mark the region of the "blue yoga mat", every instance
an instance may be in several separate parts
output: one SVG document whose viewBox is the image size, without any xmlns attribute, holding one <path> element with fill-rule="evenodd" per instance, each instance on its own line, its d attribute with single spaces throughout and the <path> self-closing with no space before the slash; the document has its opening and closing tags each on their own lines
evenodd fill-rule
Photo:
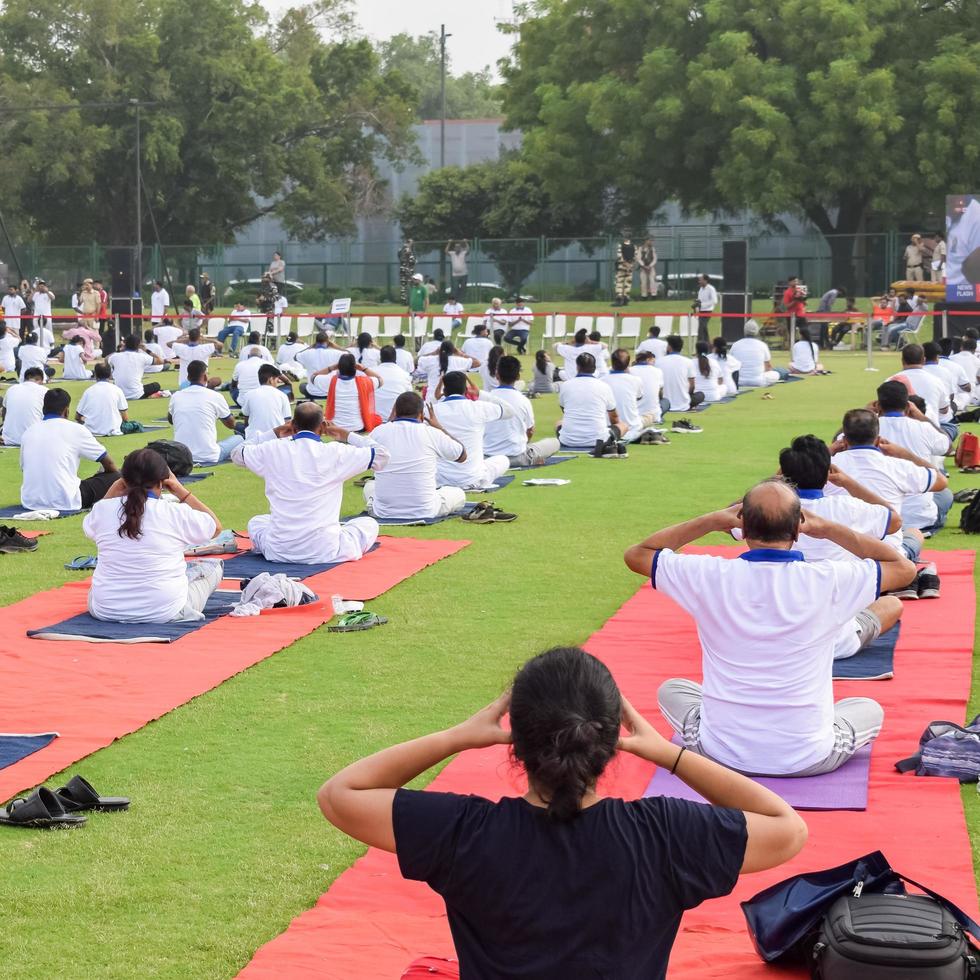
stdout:
<svg viewBox="0 0 980 980">
<path fill-rule="evenodd" d="M 193 483 L 206 479 L 214 475 L 212 472 L 203 472 L 199 473 L 194 473 L 178 478 L 182 484 Z"/>
<path fill-rule="evenodd" d="M 17 514 L 25 512 L 29 509 L 18 504 L 0 508 L 0 519 L 12 519 Z M 70 517 L 82 513 L 82 511 L 58 511 L 58 518 Z"/>
<path fill-rule="evenodd" d="M 212 463 L 194 464 L 195 469 L 209 469 L 212 467 L 220 465 L 226 465 L 231 463 L 231 459 L 227 459 Z"/>
<path fill-rule="evenodd" d="M 552 466 L 567 462 L 575 458 L 571 456 L 560 457 L 556 456 L 552 456 L 543 463 L 529 466 L 511 467 L 513 471 L 526 470 L 537 470 L 544 466 Z"/>
<path fill-rule="evenodd" d="M 894 675 L 894 652 L 900 632 L 900 622 L 866 648 L 849 658 L 834 661 L 833 674 L 834 679 L 877 680 L 891 679 Z"/>
<path fill-rule="evenodd" d="M 264 572 L 271 574 L 284 574 L 291 578 L 304 579 L 348 563 L 343 562 L 312 564 L 277 562 L 267 560 L 261 553 L 250 551 L 224 561 L 224 579 L 251 579 Z M 373 551 L 380 547 L 380 543 L 376 542 L 369 551 Z"/>
<path fill-rule="evenodd" d="M 0 769 L 10 766 L 45 747 L 57 737 L 58 733 L 50 732 L 38 734 L 0 734 Z"/>
<path fill-rule="evenodd" d="M 139 643 L 144 642 L 171 643 L 227 614 L 238 597 L 237 593 L 220 592 L 212 595 L 204 609 L 205 618 L 198 621 L 154 624 L 140 623 L 125 624 L 99 621 L 87 613 L 80 614 L 47 627 L 26 631 L 30 638 L 53 640 L 79 640 L 91 642 Z"/>
<path fill-rule="evenodd" d="M 467 502 L 462 510 L 448 515 L 431 518 L 374 518 L 381 526 L 427 526 L 437 524 L 458 517 L 475 509 L 477 503 Z M 364 511 L 359 514 L 341 518 L 341 522 L 345 522 L 355 517 L 373 516 Z"/>
<path fill-rule="evenodd" d="M 465 493 L 490 493 L 502 489 L 514 481 L 515 477 L 510 475 L 505 475 L 498 478 L 491 487 L 484 489 L 467 489 Z"/>
</svg>

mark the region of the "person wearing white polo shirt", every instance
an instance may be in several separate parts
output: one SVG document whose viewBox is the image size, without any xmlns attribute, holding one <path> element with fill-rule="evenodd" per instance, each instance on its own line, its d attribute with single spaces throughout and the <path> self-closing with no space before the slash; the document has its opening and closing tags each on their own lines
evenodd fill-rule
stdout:
<svg viewBox="0 0 980 980">
<path fill-rule="evenodd" d="M 517 354 L 521 355 L 526 354 L 526 348 L 533 324 L 533 311 L 527 305 L 521 297 L 517 297 L 516 304 L 511 310 L 509 316 L 509 328 L 503 338 L 503 343 L 514 344 L 517 348 Z"/>
<path fill-rule="evenodd" d="M 507 329 L 509 322 L 509 318 L 500 298 L 496 297 L 491 300 L 491 307 L 486 310 L 484 323 L 495 344 L 499 344 Z"/>
<path fill-rule="evenodd" d="M 418 359 L 437 353 L 442 345 L 446 340 L 445 333 L 442 328 L 435 328 L 432 332 L 432 336 L 430 340 L 423 342 L 418 349 L 417 355 Z M 402 344 L 404 344 L 404 335 L 395 335 L 394 340 L 397 346 L 399 336 L 403 337 Z"/>
<path fill-rule="evenodd" d="M 191 451 L 194 463 L 198 465 L 214 464 L 229 459 L 233 449 L 243 441 L 240 435 L 234 434 L 218 442 L 215 432 L 215 424 L 219 422 L 228 429 L 234 430 L 235 426 L 230 407 L 223 396 L 209 387 L 206 364 L 202 361 L 192 361 L 187 367 L 188 385 L 171 395 L 168 417 L 174 428 L 173 439 L 187 446 Z"/>
<path fill-rule="evenodd" d="M 826 374 L 824 366 L 819 360 L 819 346 L 811 340 L 808 327 L 803 326 L 798 329 L 799 340 L 795 342 L 792 349 L 789 370 L 791 374 L 802 375 Z"/>
<path fill-rule="evenodd" d="M 961 367 L 971 383 L 973 391 L 972 404 L 976 404 L 980 395 L 980 359 L 977 355 L 977 340 L 972 337 L 962 337 L 960 341 L 960 349 L 951 355 L 950 359 Z"/>
<path fill-rule="evenodd" d="M 86 381 L 92 379 L 92 373 L 85 365 L 91 359 L 85 354 L 84 339 L 76 335 L 65 344 L 59 357 L 64 364 L 62 378 L 66 381 Z"/>
<path fill-rule="evenodd" d="M 852 409 L 845 414 L 842 425 L 842 438 L 831 446 L 835 466 L 886 501 L 891 508 L 901 514 L 909 498 L 946 489 L 948 479 L 928 462 L 903 448 L 880 437 L 878 417 L 869 409 Z M 924 535 L 917 529 L 904 523 L 901 532 L 888 535 L 887 543 L 914 561 L 918 560 Z"/>
<path fill-rule="evenodd" d="M 879 434 L 890 443 L 902 447 L 920 459 L 928 462 L 938 471 L 942 471 L 946 455 L 951 451 L 952 445 L 949 435 L 941 428 L 932 422 L 910 401 L 908 390 L 900 381 L 886 381 L 877 390 L 877 400 L 874 407 L 878 416 Z M 944 527 L 953 502 L 953 494 L 948 486 L 940 490 L 915 495 L 904 500 L 901 512 L 904 524 L 922 531 L 924 536 L 929 536 Z"/>
<path fill-rule="evenodd" d="M 260 362 L 257 377 L 259 386 L 241 394 L 239 399 L 242 412 L 246 419 L 245 436 L 246 440 L 264 432 L 277 428 L 290 419 L 292 413 L 289 400 L 280 387 L 282 375 L 276 366 Z"/>
<path fill-rule="evenodd" d="M 89 508 L 103 497 L 118 477 L 116 464 L 87 428 L 67 418 L 72 398 L 63 388 L 48 388 L 44 395 L 42 420 L 29 427 L 21 436 L 20 465 L 22 471 L 21 502 L 25 510 L 49 510 L 73 512 Z M 81 458 L 98 462 L 102 468 L 100 472 L 84 479 L 78 477 L 78 468 Z"/>
<path fill-rule="evenodd" d="M 86 389 L 76 407 L 75 420 L 83 425 L 96 436 L 106 436 L 121 435 L 121 424 L 128 419 L 128 405 L 125 395 L 112 380 L 112 372 L 109 364 L 100 362 L 95 365 L 94 370 L 95 383 Z"/>
<path fill-rule="evenodd" d="M 462 324 L 462 318 L 464 314 L 464 306 L 452 294 L 448 299 L 443 308 L 443 313 L 452 318 L 451 325 L 453 330 L 459 328 Z"/>
<path fill-rule="evenodd" d="M 26 303 L 14 284 L 9 284 L 7 292 L 0 301 L 3 312 L 5 329 L 0 339 L 0 368 L 7 371 L 15 370 L 13 350 L 20 342 L 22 333 L 21 328 L 27 323 L 25 319 Z"/>
<path fill-rule="evenodd" d="M 182 388 L 191 383 L 188 378 L 188 365 L 193 362 L 201 362 L 207 368 L 210 358 L 219 352 L 213 343 L 201 343 L 200 339 L 201 335 L 200 329 L 195 327 L 188 331 L 188 339 L 186 343 L 172 343 L 174 358 L 178 363 L 178 387 Z"/>
<path fill-rule="evenodd" d="M 226 325 L 217 332 L 217 339 L 221 353 L 225 353 L 225 344 L 229 337 L 231 338 L 230 347 L 231 354 L 237 354 L 241 338 L 252 331 L 252 313 L 242 302 L 237 302 L 230 313 Z"/>
<path fill-rule="evenodd" d="M 842 471 L 832 466 L 830 451 L 826 443 L 811 434 L 795 438 L 791 446 L 782 450 L 779 459 L 781 476 L 791 484 L 806 511 L 882 541 L 889 532 L 901 529 L 902 518 L 880 498 Z M 834 659 L 845 659 L 853 656 L 895 625 L 902 615 L 903 605 L 897 596 L 881 596 L 844 626 L 835 644 Z M 827 539 L 814 538 L 802 532 L 797 539 L 796 547 L 808 562 L 827 560 L 857 560 L 852 554 Z"/>
<path fill-rule="evenodd" d="M 542 464 L 558 452 L 560 445 L 558 438 L 547 438 L 532 442 L 535 426 L 533 409 L 527 397 L 516 388 L 521 372 L 521 364 L 517 357 L 505 355 L 500 358 L 497 367 L 497 378 L 499 383 L 493 392 L 493 398 L 511 407 L 512 416 L 487 423 L 484 436 L 484 453 L 489 456 L 500 455 L 508 457 L 511 467 L 528 467 Z"/>
<path fill-rule="evenodd" d="M 685 412 L 705 401 L 704 393 L 695 390 L 695 366 L 693 360 L 683 355 L 683 339 L 675 334 L 667 338 L 668 354 L 658 364 L 664 376 L 664 394 L 673 412 Z"/>
<path fill-rule="evenodd" d="M 901 380 L 912 393 L 921 396 L 927 405 L 925 413 L 929 419 L 937 423 L 949 434 L 951 439 L 955 439 L 959 431 L 953 421 L 953 413 L 950 403 L 949 393 L 943 380 L 933 372 L 925 368 L 925 354 L 922 346 L 918 344 L 908 344 L 901 351 L 902 371 L 886 380 Z"/>
<path fill-rule="evenodd" d="M 669 403 L 664 396 L 664 382 L 663 373 L 656 363 L 656 357 L 650 350 L 636 352 L 632 369 L 633 373 L 640 378 L 643 388 L 643 393 L 639 406 L 640 415 L 651 415 L 654 426 L 662 422 L 664 412 L 669 410 Z M 665 437 L 664 442 L 670 442 Z"/>
<path fill-rule="evenodd" d="M 595 375 L 596 361 L 592 353 L 584 352 L 578 355 L 575 362 L 579 374 L 563 383 L 559 392 L 558 401 L 563 413 L 562 419 L 556 429 L 562 447 L 574 449 L 587 448 L 596 453 L 621 439 L 624 429 L 619 422 L 615 398 L 611 388 Z"/>
<path fill-rule="evenodd" d="M 483 362 L 476 358 L 464 355 L 455 346 L 451 340 L 444 340 L 440 345 L 437 352 L 419 357 L 417 367 L 418 371 L 426 375 L 426 401 L 431 404 L 436 400 L 436 391 L 440 379 L 450 372 L 468 372 L 480 368 Z"/>
<path fill-rule="evenodd" d="M 329 336 L 326 332 L 321 331 L 316 335 L 313 346 L 296 354 L 296 360 L 307 372 L 308 382 L 300 385 L 301 393 L 312 398 L 321 398 L 326 396 L 329 377 L 323 374 L 316 382 L 312 381 L 314 375 L 337 364 L 340 358 L 345 351 L 333 343 Z"/>
<path fill-rule="evenodd" d="M 397 334 L 393 339 L 393 343 L 396 353 L 396 364 L 410 375 L 414 373 L 416 368 L 415 359 L 411 352 L 406 349 L 405 344 L 405 336 L 402 334 Z"/>
<path fill-rule="evenodd" d="M 254 550 L 261 552 L 268 561 L 314 564 L 355 561 L 361 558 L 377 542 L 378 522 L 370 517 L 358 517 L 341 524 L 339 519 L 345 480 L 367 470 L 383 471 L 388 461 L 388 451 L 371 440 L 325 422 L 322 409 L 316 403 L 305 402 L 296 406 L 292 421 L 270 432 L 262 433 L 236 447 L 231 456 L 232 461 L 263 478 L 271 513 L 252 517 L 247 526 Z M 323 443 L 324 434 L 335 441 Z"/>
<path fill-rule="evenodd" d="M 40 367 L 48 378 L 54 374 L 54 369 L 48 366 L 47 362 L 50 356 L 50 347 L 39 341 L 37 333 L 31 333 L 27 338 L 25 343 L 21 344 L 17 352 L 17 356 L 20 362 L 20 369 L 19 380 L 23 380 L 26 370 L 31 367 Z"/>
<path fill-rule="evenodd" d="M 775 369 L 772 365 L 770 348 L 759 338 L 760 326 L 754 319 L 746 320 L 743 330 L 745 336 L 731 345 L 730 354 L 740 363 L 738 383 L 740 387 L 759 387 L 772 385 L 789 375 L 784 368 Z"/>
<path fill-rule="evenodd" d="M 262 343 L 262 334 L 258 331 L 251 331 L 248 336 L 246 343 L 242 345 L 238 355 L 239 360 L 244 360 L 256 354 L 266 363 L 274 363 L 275 359 L 269 348 Z"/>
<path fill-rule="evenodd" d="M 370 438 L 388 451 L 389 460 L 385 468 L 363 487 L 367 512 L 380 519 L 414 521 L 435 519 L 462 511 L 466 503 L 464 490 L 455 486 L 438 486 L 437 468 L 440 461 L 465 462 L 468 454 L 462 444 L 448 435 L 439 422 L 433 405 L 428 406 L 428 418 L 424 419 L 425 406 L 420 395 L 410 390 L 399 395 L 394 406 L 394 418 L 373 430 Z"/>
<path fill-rule="evenodd" d="M 494 421 L 513 418 L 515 412 L 509 405 L 482 391 L 477 402 L 466 398 L 467 382 L 466 375 L 460 371 L 448 371 L 441 380 L 441 399 L 437 403 L 440 424 L 450 437 L 461 443 L 467 452 L 463 462 L 441 459 L 437 462 L 437 475 L 440 484 L 468 489 L 484 489 L 492 487 L 497 479 L 503 476 L 510 467 L 510 460 L 503 453 L 485 457 L 484 442 L 486 425 Z"/>
<path fill-rule="evenodd" d="M 494 342 L 489 338 L 487 324 L 481 323 L 475 325 L 473 329 L 473 335 L 464 341 L 461 348 L 462 354 L 482 364 L 486 364 L 489 355 L 494 346 Z"/>
<path fill-rule="evenodd" d="M 325 413 L 331 424 L 352 432 L 370 432 L 379 422 L 375 399 L 376 392 L 383 386 L 383 380 L 375 371 L 356 362 L 352 353 L 344 352 L 336 364 L 311 376 L 311 385 L 321 379 L 326 380 L 326 393 Z"/>
<path fill-rule="evenodd" d="M 8 388 L 3 396 L 2 415 L 2 431 L 0 431 L 0 443 L 9 446 L 18 446 L 25 431 L 33 424 L 42 420 L 42 409 L 45 392 L 45 376 L 40 368 L 34 367 L 27 370 L 24 381 Z"/>
<path fill-rule="evenodd" d="M 666 341 L 660 337 L 661 329 L 658 325 L 653 325 L 649 328 L 647 338 L 642 341 L 636 349 L 636 353 L 645 352 L 650 352 L 659 360 L 667 355 L 668 349 Z"/>
<path fill-rule="evenodd" d="M 726 389 L 722 369 L 718 363 L 710 358 L 711 346 L 705 341 L 696 341 L 696 357 L 693 362 L 695 369 L 695 393 L 699 392 L 703 395 L 705 403 L 709 404 L 718 402 L 725 394 Z"/>
<path fill-rule="evenodd" d="M 727 343 L 723 337 L 716 337 L 713 342 L 712 349 L 709 359 L 717 363 L 722 373 L 725 385 L 725 395 L 735 397 L 738 393 L 738 376 L 741 366 L 740 362 L 729 352 Z"/>
<path fill-rule="evenodd" d="M 144 331 L 142 348 L 145 352 L 158 359 L 158 364 L 157 362 L 145 367 L 144 374 L 155 374 L 171 370 L 171 365 L 166 362 L 170 356 L 164 346 L 156 340 L 152 328 Z"/>
<path fill-rule="evenodd" d="M 397 353 L 395 348 L 389 344 L 380 349 L 380 362 L 373 370 L 381 378 L 382 386 L 375 391 L 375 399 L 376 411 L 383 421 L 388 421 L 393 410 L 395 402 L 399 395 L 413 389 L 413 383 L 410 374 L 401 368 L 397 363 Z"/>
<path fill-rule="evenodd" d="M 235 366 L 228 388 L 229 393 L 234 402 L 241 405 L 241 399 L 245 394 L 258 388 L 260 384 L 259 375 L 260 368 L 267 363 L 257 351 L 238 361 Z"/>
<path fill-rule="evenodd" d="M 869 698 L 847 698 L 835 704 L 832 676 L 834 648 L 842 627 L 886 592 L 906 586 L 915 576 L 915 566 L 886 543 L 803 510 L 799 497 L 782 480 L 770 480 L 751 488 L 738 505 L 661 530 L 625 552 L 626 565 L 694 616 L 702 649 L 703 683 L 673 678 L 662 683 L 658 695 L 660 710 L 687 747 L 746 774 L 807 777 L 836 770 L 879 734 L 884 715 L 880 706 Z M 741 527 L 749 552 L 734 558 L 678 553 L 682 547 L 713 531 L 728 532 Z M 828 540 L 852 554 L 856 560 L 807 562 L 794 544 L 804 530 L 811 538 Z"/>
<path fill-rule="evenodd" d="M 106 360 L 112 368 L 113 377 L 125 396 L 130 400 L 139 400 L 151 397 L 162 389 L 158 382 L 143 383 L 144 372 L 151 366 L 164 364 L 162 359 L 142 349 L 137 334 L 131 334 L 125 338 L 123 350 L 109 355 Z"/>
<path fill-rule="evenodd" d="M 152 287 L 150 299 L 151 307 L 151 324 L 154 326 L 162 322 L 172 304 L 169 293 L 161 281 L 155 281 Z"/>
<path fill-rule="evenodd" d="M 710 334 L 711 318 L 709 314 L 713 313 L 718 303 L 718 294 L 716 288 L 711 284 L 710 277 L 704 273 L 700 273 L 697 278 L 699 286 L 695 306 L 698 316 L 698 340 L 705 342 L 709 340 Z"/>
<path fill-rule="evenodd" d="M 297 356 L 302 352 L 308 349 L 308 345 L 299 341 L 297 333 L 293 332 L 286 337 L 286 342 L 278 347 L 275 359 L 275 363 L 282 365 L 288 364 L 296 361 Z"/>
<path fill-rule="evenodd" d="M 618 419 L 621 428 L 626 427 L 621 438 L 628 443 L 641 440 L 642 436 L 649 433 L 656 421 L 654 412 L 641 413 L 640 406 L 645 398 L 644 381 L 640 378 L 641 371 L 631 372 L 629 351 L 622 349 L 618 349 L 611 354 L 611 372 L 602 380 L 613 391 Z"/>
<path fill-rule="evenodd" d="M 43 337 L 43 331 L 52 327 L 52 302 L 56 297 L 44 281 L 39 279 L 36 284 L 31 297 L 34 315 L 34 328 L 39 337 Z"/>
<path fill-rule="evenodd" d="M 153 336 L 157 342 L 163 349 L 163 356 L 165 360 L 173 360 L 175 356 L 173 350 L 172 345 L 183 337 L 183 333 L 181 329 L 175 326 L 167 317 L 162 322 L 152 327 Z"/>
<path fill-rule="evenodd" d="M 927 369 L 944 372 L 949 378 L 953 406 L 958 412 L 972 402 L 975 380 L 975 372 L 969 374 L 959 363 L 950 356 L 952 352 L 952 338 L 946 337 L 937 342 L 930 342 L 924 345 Z M 935 351 L 935 356 L 930 352 Z"/>
<path fill-rule="evenodd" d="M 584 353 L 588 353 L 594 358 L 596 365 L 595 375 L 600 378 L 609 372 L 606 366 L 606 347 L 600 342 L 596 343 L 590 342 L 588 330 L 581 328 L 574 335 L 572 345 L 561 342 L 554 344 L 554 349 L 557 354 L 563 357 L 564 362 L 559 374 L 560 379 L 564 381 L 574 378 L 578 374 L 577 360 L 578 356 Z"/>
</svg>

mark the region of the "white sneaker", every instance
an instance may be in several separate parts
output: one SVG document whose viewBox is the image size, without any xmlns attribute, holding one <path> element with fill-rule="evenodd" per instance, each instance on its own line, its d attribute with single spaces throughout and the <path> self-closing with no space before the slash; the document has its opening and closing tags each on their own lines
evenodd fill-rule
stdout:
<svg viewBox="0 0 980 980">
<path fill-rule="evenodd" d="M 841 342 L 834 346 L 833 349 L 835 351 L 846 351 L 852 349 L 851 345 Z"/>
</svg>

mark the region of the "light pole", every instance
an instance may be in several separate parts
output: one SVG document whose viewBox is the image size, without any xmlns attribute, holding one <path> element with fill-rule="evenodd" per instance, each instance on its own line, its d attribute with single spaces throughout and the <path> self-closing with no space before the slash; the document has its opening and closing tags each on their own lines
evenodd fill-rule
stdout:
<svg viewBox="0 0 980 980">
<path fill-rule="evenodd" d="M 141 165 L 141 102 L 136 99 L 130 99 L 129 104 L 135 107 L 135 156 L 136 178 L 136 232 L 135 291 L 142 296 L 142 215 L 141 200 L 142 188 Z"/>
<path fill-rule="evenodd" d="M 440 33 L 440 59 L 441 63 L 440 80 L 440 168 L 445 167 L 445 137 L 446 115 L 446 40 L 453 35 L 447 33 L 442 23 Z"/>
</svg>

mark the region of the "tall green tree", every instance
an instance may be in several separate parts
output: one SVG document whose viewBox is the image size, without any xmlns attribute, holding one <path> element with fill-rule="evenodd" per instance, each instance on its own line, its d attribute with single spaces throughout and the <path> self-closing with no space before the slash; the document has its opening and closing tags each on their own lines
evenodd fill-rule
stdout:
<svg viewBox="0 0 980 980">
<path fill-rule="evenodd" d="M 887 226 L 902 217 L 938 212 L 944 194 L 975 189 L 980 166 L 980 6 L 973 0 L 655 0 L 537 0 L 526 5 L 513 58 L 503 71 L 507 123 L 524 131 L 524 153 L 552 196 L 602 202 L 602 220 L 608 229 L 646 221 L 664 201 L 675 199 L 692 212 L 721 214 L 749 208 L 767 219 L 787 210 L 811 221 L 831 246 L 834 281 L 851 281 L 854 238 L 872 218 Z"/>
<path fill-rule="evenodd" d="M 577 205 L 551 196 L 532 167 L 519 156 L 463 167 L 447 167 L 433 171 L 422 177 L 415 195 L 403 199 L 396 215 L 406 235 L 422 241 L 446 241 L 460 238 L 481 239 L 481 254 L 493 260 L 510 291 L 518 292 L 538 263 L 541 235 L 558 239 L 578 234 L 583 220 L 590 220 Z"/>
<path fill-rule="evenodd" d="M 223 242 L 259 215 L 276 214 L 290 234 L 307 240 L 352 230 L 355 215 L 382 201 L 375 161 L 399 160 L 412 153 L 413 91 L 403 79 L 383 71 L 370 43 L 345 34 L 345 0 L 323 0 L 314 6 L 292 10 L 272 25 L 258 4 L 228 0 L 8 0 L 0 14 L 0 106 L 52 105 L 75 107 L 66 111 L 0 112 L 0 139 L 5 164 L 0 203 L 19 235 L 59 243 L 85 242 L 130 243 L 135 239 L 135 119 L 133 109 L 85 105 L 143 100 L 159 104 L 142 110 L 144 180 L 164 243 Z M 335 36 L 324 39 L 323 24 L 333 27 Z M 152 239 L 147 219 L 143 238 Z"/>
<path fill-rule="evenodd" d="M 382 64 L 387 71 L 396 71 L 417 91 L 417 118 L 421 120 L 439 118 L 441 114 L 441 62 L 439 33 L 432 32 L 416 37 L 403 33 L 395 35 L 378 45 Z M 455 74 L 451 71 L 451 63 L 447 54 L 446 91 L 447 118 L 469 119 L 500 116 L 501 104 L 499 87 L 494 82 L 489 68 Z"/>
</svg>

